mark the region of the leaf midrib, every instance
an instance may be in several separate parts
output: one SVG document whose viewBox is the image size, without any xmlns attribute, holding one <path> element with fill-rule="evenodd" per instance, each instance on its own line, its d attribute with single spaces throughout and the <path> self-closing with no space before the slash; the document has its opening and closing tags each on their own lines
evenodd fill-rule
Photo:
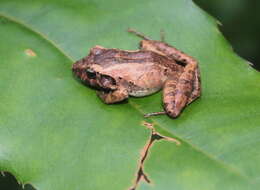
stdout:
<svg viewBox="0 0 260 190">
<path fill-rule="evenodd" d="M 179 139 L 186 144 L 191 147 L 191 149 L 195 150 L 195 151 L 200 153 L 206 157 L 227 170 L 237 176 L 240 177 L 250 183 L 250 178 L 237 169 L 229 165 L 229 164 L 222 160 L 217 159 L 214 155 L 207 153 L 201 149 L 197 146 L 192 144 L 188 139 L 186 139 L 179 134 L 178 133 L 174 133 L 174 134 L 165 127 L 159 123 L 154 119 L 150 118 L 150 120 L 160 128 L 175 137 Z M 15 17 L 8 15 L 5 13 L 0 12 L 0 17 L 2 17 L 10 21 L 15 23 L 37 35 L 41 38 L 45 40 L 56 49 L 67 59 L 73 63 L 75 61 L 68 53 L 58 46 L 58 44 L 50 39 L 43 33 L 34 28 L 30 25 L 20 20 Z M 135 105 L 135 103 L 130 100 L 129 99 L 129 104 L 136 110 L 143 115 L 146 114 L 142 111 L 144 110 L 139 109 L 137 105 Z"/>
</svg>

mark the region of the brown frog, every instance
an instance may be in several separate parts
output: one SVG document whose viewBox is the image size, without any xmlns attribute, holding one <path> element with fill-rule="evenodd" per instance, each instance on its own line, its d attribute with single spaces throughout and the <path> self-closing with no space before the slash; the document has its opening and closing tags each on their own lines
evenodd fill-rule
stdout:
<svg viewBox="0 0 260 190">
<path fill-rule="evenodd" d="M 117 49 L 108 49 L 98 46 L 91 48 L 89 55 L 73 64 L 72 71 L 84 83 L 96 88 L 98 89 L 97 94 L 105 103 L 110 104 L 122 101 L 126 99 L 130 96 L 139 97 L 149 95 L 163 89 L 163 103 L 165 111 L 146 114 L 146 116 L 166 114 L 173 118 L 178 117 L 184 107 L 200 96 L 201 91 L 199 71 L 197 61 L 193 58 L 162 41 L 152 40 L 142 34 L 130 29 L 129 31 L 144 39 L 140 43 L 140 50 L 134 51 L 128 51 Z"/>
</svg>

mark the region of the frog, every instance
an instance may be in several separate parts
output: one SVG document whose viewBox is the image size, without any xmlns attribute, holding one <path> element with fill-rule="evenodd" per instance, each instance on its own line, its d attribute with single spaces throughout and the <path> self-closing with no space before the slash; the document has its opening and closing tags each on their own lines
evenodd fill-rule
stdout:
<svg viewBox="0 0 260 190">
<path fill-rule="evenodd" d="M 129 98 L 129 96 L 138 97 L 142 97 L 150 95 L 162 90 L 162 99 L 164 111 L 156 112 L 145 114 L 145 117 L 166 114 L 172 118 L 177 118 L 181 113 L 184 108 L 198 98 L 201 94 L 201 85 L 200 74 L 197 60 L 165 42 L 161 35 L 161 40 L 152 40 L 143 34 L 132 29 L 127 31 L 142 38 L 139 44 L 139 50 L 123 50 L 115 48 L 107 48 L 97 45 L 91 48 L 88 55 L 77 61 L 73 64 L 72 69 L 75 76 L 84 84 L 96 88 L 98 97 L 105 103 L 110 104 L 121 102 Z"/>
</svg>

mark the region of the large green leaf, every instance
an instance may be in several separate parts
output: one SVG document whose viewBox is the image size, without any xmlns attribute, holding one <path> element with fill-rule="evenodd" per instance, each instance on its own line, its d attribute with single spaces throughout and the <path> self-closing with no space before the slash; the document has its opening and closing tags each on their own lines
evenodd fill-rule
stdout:
<svg viewBox="0 0 260 190">
<path fill-rule="evenodd" d="M 166 136 L 178 138 L 182 145 L 177 146 L 172 142 L 161 139 L 160 141 L 155 140 L 144 163 L 144 170 L 153 184 L 141 182 L 137 189 L 155 189 L 159 190 L 172 189 L 227 189 L 255 189 L 259 185 L 260 173 L 259 137 L 260 131 L 260 75 L 234 53 L 217 28 L 215 20 L 195 6 L 191 0 L 133 0 L 129 1 L 109 0 L 0 0 L 0 34 L 1 38 L 0 49 L 0 90 L 0 170 L 9 171 L 22 183 L 30 183 L 38 189 L 64 190 L 69 189 L 109 189 L 118 190 L 130 188 L 134 183 L 142 150 L 150 137 L 150 131 L 142 125 L 144 113 L 161 110 L 161 93 L 144 98 L 132 98 L 126 103 L 106 106 L 96 96 L 93 90 L 84 86 L 74 79 L 71 73 L 71 64 L 76 60 L 86 55 L 90 47 L 98 44 L 110 48 L 136 49 L 139 39 L 125 32 L 127 28 L 131 27 L 143 32 L 154 39 L 158 39 L 160 29 L 164 29 L 167 42 L 199 59 L 202 78 L 203 94 L 201 98 L 186 108 L 180 117 L 174 120 L 162 115 L 146 120 L 154 124 L 157 131 Z"/>
</svg>

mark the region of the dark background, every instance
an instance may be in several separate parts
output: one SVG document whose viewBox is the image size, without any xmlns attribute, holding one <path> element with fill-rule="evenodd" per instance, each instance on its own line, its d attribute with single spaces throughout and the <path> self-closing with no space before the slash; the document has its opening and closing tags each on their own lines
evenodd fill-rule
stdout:
<svg viewBox="0 0 260 190">
<path fill-rule="evenodd" d="M 194 2 L 207 12 L 219 20 L 223 25 L 219 27 L 226 39 L 230 42 L 236 53 L 245 59 L 254 64 L 254 68 L 258 69 L 260 71 L 260 0 L 193 0 Z"/>
<path fill-rule="evenodd" d="M 254 64 L 254 68 L 258 69 L 260 72 L 260 7 L 260 0 L 198 0 L 194 0 L 194 2 L 207 12 L 218 19 L 223 25 L 219 26 L 221 31 L 227 39 L 231 44 L 236 52 L 242 57 Z M 5 176 L 0 175 L 0 190 L 22 190 L 21 184 L 20 186 L 14 177 L 10 174 L 6 173 Z M 25 188 L 27 190 L 34 190 L 30 185 L 26 185 Z"/>
</svg>

